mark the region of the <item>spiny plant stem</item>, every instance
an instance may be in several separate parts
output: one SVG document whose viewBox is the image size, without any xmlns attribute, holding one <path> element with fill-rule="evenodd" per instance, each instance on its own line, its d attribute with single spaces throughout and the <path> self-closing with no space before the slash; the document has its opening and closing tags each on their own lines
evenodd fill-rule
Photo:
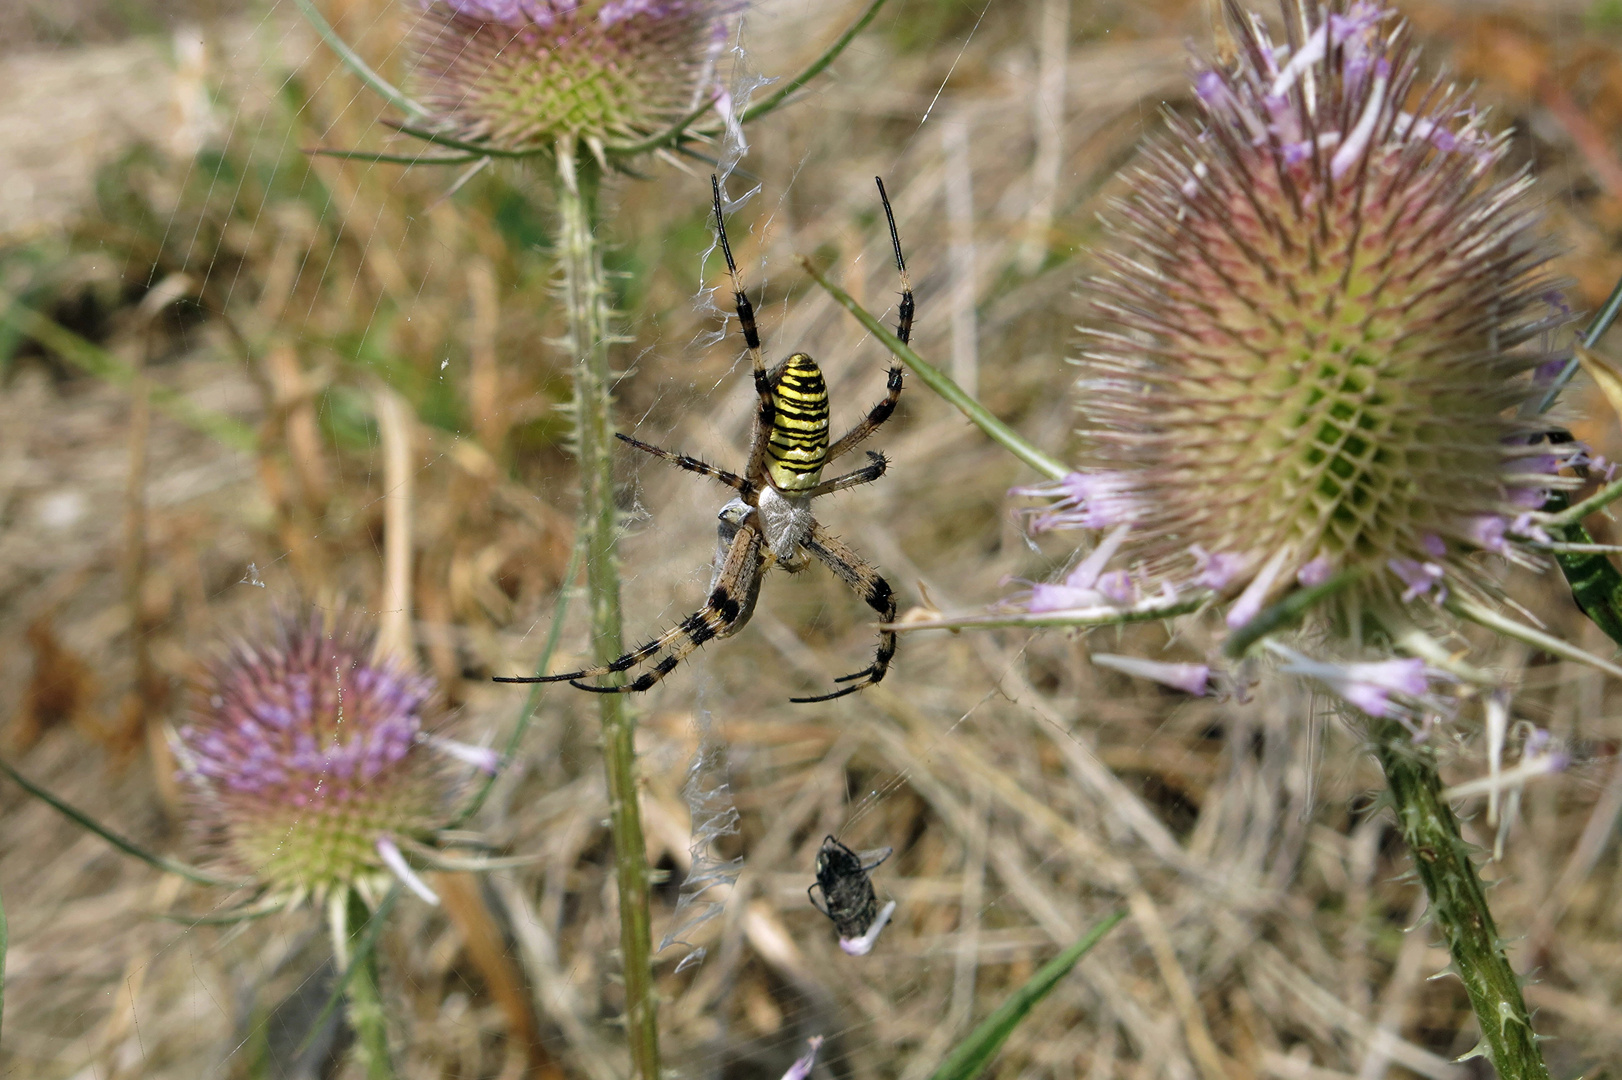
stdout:
<svg viewBox="0 0 1622 1080">
<path fill-rule="evenodd" d="M 1463 982 L 1482 1031 L 1481 1049 L 1504 1080 L 1548 1080 L 1549 1073 L 1539 1051 L 1517 978 L 1503 951 L 1481 882 L 1452 810 L 1442 797 L 1442 785 L 1431 749 L 1416 746 L 1402 725 L 1389 720 L 1375 722 L 1375 750 L 1395 803 L 1400 830 L 1413 855 L 1414 863 L 1428 894 L 1432 917 L 1444 936 L 1453 962 L 1453 970 Z"/>
<path fill-rule="evenodd" d="M 389 1056 L 386 1023 L 379 990 L 375 948 L 367 951 L 349 975 L 346 989 L 349 1022 L 358 1040 L 357 1053 L 363 1063 L 368 1080 L 393 1080 L 394 1074 Z M 342 918 L 335 907 L 330 921 L 336 962 L 341 972 L 349 968 L 350 942 L 360 939 L 373 915 L 355 890 L 347 890 Z"/>
<path fill-rule="evenodd" d="M 608 295 L 597 236 L 599 168 L 591 160 L 576 158 L 572 147 L 560 146 L 558 153 L 559 258 L 562 266 L 571 348 L 575 357 L 575 396 L 583 526 L 586 531 L 587 585 L 596 662 L 608 663 L 624 653 L 616 547 L 617 525 L 613 486 L 611 374 L 609 364 Z M 659 1080 L 656 1007 L 652 982 L 648 876 L 636 781 L 633 722 L 621 694 L 598 694 L 617 881 L 627 1036 L 634 1063 L 643 1080 Z"/>
</svg>

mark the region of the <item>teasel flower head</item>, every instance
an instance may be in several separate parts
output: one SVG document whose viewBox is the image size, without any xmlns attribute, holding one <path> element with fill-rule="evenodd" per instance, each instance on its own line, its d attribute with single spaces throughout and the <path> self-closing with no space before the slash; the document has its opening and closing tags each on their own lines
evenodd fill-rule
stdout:
<svg viewBox="0 0 1622 1080">
<path fill-rule="evenodd" d="M 293 902 L 353 887 L 368 893 L 391 872 L 425 899 L 434 899 L 401 853 L 446 824 L 469 763 L 493 771 L 498 761 L 489 752 L 451 742 L 432 733 L 434 682 L 391 661 L 372 658 L 371 636 L 342 624 L 328 632 L 319 613 L 306 620 L 282 619 L 266 640 L 240 640 L 209 666 L 193 693 L 188 719 L 172 740 L 196 833 L 219 860 Z"/>
<path fill-rule="evenodd" d="M 438 133 L 508 151 L 546 150 L 562 141 L 586 143 L 597 152 L 636 141 L 663 129 L 720 92 L 714 83 L 714 66 L 725 43 L 728 19 L 741 5 L 737 0 L 426 0 L 414 33 L 416 98 L 430 113 L 430 126 Z"/>
<path fill-rule="evenodd" d="M 1070 477 L 1035 491 L 1054 498 L 1036 526 L 1091 528 L 1106 533 L 1116 571 L 1095 564 L 1076 586 L 1116 604 L 1204 589 L 1229 602 L 1227 622 L 1237 628 L 1286 591 L 1355 570 L 1358 581 L 1334 601 L 1342 614 L 1492 592 L 1482 551 L 1520 558 L 1516 539 L 1537 538 L 1528 511 L 1540 506 L 1573 449 L 1541 442 L 1549 422 L 1534 405 L 1549 388 L 1554 333 L 1570 316 L 1552 297 L 1526 174 L 1501 175 L 1507 136 L 1489 134 L 1468 99 L 1443 80 L 1421 83 L 1412 37 L 1393 12 L 1373 3 L 1285 3 L 1288 39 L 1275 44 L 1263 23 L 1227 1 L 1235 55 L 1195 75 L 1200 119 L 1169 118 L 1168 131 L 1147 149 L 1129 197 L 1115 207 L 1101 272 L 1087 284 L 1091 303 L 1078 382 L 1086 460 Z"/>
</svg>

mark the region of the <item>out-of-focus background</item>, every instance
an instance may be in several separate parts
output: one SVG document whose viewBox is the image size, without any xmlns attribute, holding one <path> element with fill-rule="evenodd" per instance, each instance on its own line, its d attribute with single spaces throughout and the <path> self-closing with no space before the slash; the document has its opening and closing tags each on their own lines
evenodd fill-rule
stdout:
<svg viewBox="0 0 1622 1080">
<path fill-rule="evenodd" d="M 490 168 L 451 193 L 457 172 L 309 158 L 309 147 L 391 147 L 379 104 L 322 49 L 289 0 L 12 0 L 0 7 L 0 291 L 0 573 L 0 747 L 21 770 L 150 848 L 189 856 L 162 732 L 183 713 L 186 682 L 220 641 L 312 604 L 366 614 L 380 608 L 383 467 L 373 403 L 385 384 L 410 403 L 416 641 L 462 739 L 501 741 L 524 709 L 525 690 L 486 681 L 534 666 L 574 541 L 567 382 L 543 184 L 521 167 Z M 813 1034 L 828 1037 L 818 1078 L 922 1080 L 977 1019 L 1117 902 L 1134 913 L 1014 1035 L 993 1069 L 1003 1078 L 1485 1077 L 1465 996 L 1423 915 L 1423 898 L 1353 734 L 1300 685 L 1270 681 L 1252 702 L 1191 701 L 1095 668 L 1072 637 L 1011 631 L 908 635 L 884 684 L 822 706 L 787 703 L 869 662 L 871 615 L 836 579 L 816 570 L 769 578 L 750 628 L 701 652 L 636 704 L 651 860 L 670 876 L 656 896 L 654 938 L 683 937 L 660 954 L 661 1029 L 669 1065 L 687 1077 L 776 1078 Z M 806 254 L 875 310 L 893 308 L 897 290 L 871 177 L 887 179 L 918 295 L 917 347 L 1033 441 L 1061 457 L 1070 445 L 1073 290 L 1139 143 L 1189 102 L 1187 48 L 1212 41 L 1204 0 L 894 0 L 804 99 L 751 129 L 732 194 L 760 186 L 730 222 L 771 355 L 807 348 L 828 371 L 837 428 L 881 394 L 887 357 L 799 271 Z M 199 920 L 233 898 L 159 875 L 0 782 L 0 887 L 11 926 L 0 1078 L 332 1076 L 341 1031 L 310 1028 L 333 983 L 317 913 L 303 911 L 227 928 Z M 383 946 L 385 987 L 402 1076 L 625 1076 L 606 813 L 592 699 L 565 686 L 546 690 L 525 746 L 476 824 L 500 849 L 535 861 L 480 877 L 440 875 L 443 909 L 403 901 Z M 1490 654 L 1519 677 L 1516 713 L 1569 743 L 1574 767 L 1526 790 L 1501 856 L 1483 869 L 1557 1077 L 1614 1075 L 1622 1053 L 1622 713 L 1600 676 L 1525 649 Z M 1622 272 L 1622 4 L 1612 0 L 1405 0 L 1430 64 L 1449 66 L 1515 135 L 1513 161 L 1532 165 L 1571 305 L 1592 310 Z M 613 184 L 609 254 L 629 342 L 617 349 L 621 427 L 724 464 L 740 462 L 752 409 L 739 347 L 705 290 L 719 284 L 705 173 L 652 162 L 648 179 Z M 1064 566 L 1064 545 L 1026 541 L 1004 492 L 1034 477 L 916 385 L 875 442 L 894 462 L 884 480 L 818 504 L 827 523 L 884 570 L 908 609 L 972 610 Z M 627 635 L 641 641 L 701 602 L 722 490 L 625 451 Z M 816 847 L 831 832 L 857 848 L 895 847 L 874 882 L 900 909 L 873 956 L 850 959 L 805 897 Z M 797 71 L 856 14 L 856 2 L 758 0 L 747 10 L 735 83 Z M 321 7 L 366 57 L 399 78 L 412 4 L 324 0 Z M 741 860 L 735 882 L 677 910 L 700 812 L 733 804 L 740 822 L 700 856 Z M 1521 575 L 1511 592 L 1562 633 L 1607 656 L 1612 646 L 1577 614 L 1557 576 Z M 1152 625 L 1092 637 L 1093 650 L 1195 653 Z M 1460 731 L 1447 756 L 1450 781 L 1485 771 L 1480 737 Z M 1594 397 L 1577 432 L 1614 455 L 1619 434 Z M 557 665 L 584 660 L 583 604 L 573 604 Z M 1477 802 L 1466 829 L 1492 851 Z M 683 792 L 701 747 L 711 767 Z"/>
</svg>

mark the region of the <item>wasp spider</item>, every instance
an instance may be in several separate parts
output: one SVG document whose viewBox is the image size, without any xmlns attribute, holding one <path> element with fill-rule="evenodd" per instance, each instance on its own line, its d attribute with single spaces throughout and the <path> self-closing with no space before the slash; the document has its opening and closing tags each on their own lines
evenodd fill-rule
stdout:
<svg viewBox="0 0 1622 1080">
<path fill-rule="evenodd" d="M 813 357 L 799 351 L 771 369 L 766 368 L 752 306 L 744 290 L 725 231 L 719 185 L 712 176 L 713 209 L 759 402 L 745 471 L 740 475 L 620 434 L 621 441 L 678 467 L 717 480 L 737 493 L 719 512 L 718 544 L 706 606 L 656 638 L 606 665 L 546 676 L 498 678 L 496 682 L 569 682 L 580 689 L 603 693 L 647 691 L 703 643 L 736 635 L 752 617 L 764 573 L 774 565 L 798 573 L 815 557 L 853 589 L 887 624 L 895 618 L 896 602 L 891 587 L 880 574 L 815 520 L 810 505 L 815 498 L 877 480 L 888 468 L 883 454 L 867 451 L 868 465 L 830 480 L 821 480 L 824 468 L 862 443 L 893 414 L 903 387 L 903 369 L 893 356 L 885 395 L 854 428 L 830 444 L 828 395 L 824 378 Z M 802 703 L 828 701 L 882 680 L 896 648 L 896 634 L 882 628 L 872 665 L 835 681 L 846 685 L 825 695 L 790 699 Z M 910 339 L 915 304 L 892 212 L 882 181 L 876 177 L 902 287 L 896 335 L 905 343 Z M 647 668 L 630 681 L 603 685 L 578 681 L 630 671 L 645 664 Z"/>
</svg>

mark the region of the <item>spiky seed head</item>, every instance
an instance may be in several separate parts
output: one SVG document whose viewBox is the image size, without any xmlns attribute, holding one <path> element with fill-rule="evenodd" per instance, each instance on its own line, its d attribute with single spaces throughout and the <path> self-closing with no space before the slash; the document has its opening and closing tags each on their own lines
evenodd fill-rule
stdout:
<svg viewBox="0 0 1622 1080">
<path fill-rule="evenodd" d="M 266 640 L 240 640 L 208 667 L 192 694 L 187 723 L 176 733 L 175 746 L 196 832 L 220 860 L 285 895 L 321 897 L 336 887 L 369 887 L 389 869 L 378 845 L 393 851 L 397 839 L 423 838 L 445 822 L 457 785 L 454 769 L 426 732 L 434 683 L 392 662 L 373 659 L 371 636 L 353 628 L 325 630 L 319 613 L 306 620 L 283 619 Z"/>
<path fill-rule="evenodd" d="M 1102 272 L 1089 283 L 1092 316 L 1081 361 L 1080 408 L 1090 459 L 1063 487 L 1071 522 L 1101 529 L 1130 524 L 1123 551 L 1136 589 L 1201 585 L 1241 598 L 1246 612 L 1296 582 L 1315 584 L 1341 569 L 1364 569 L 1363 599 L 1399 601 L 1448 584 L 1480 585 L 1479 549 L 1503 550 L 1511 522 L 1541 501 L 1558 463 L 1536 437 L 1548 424 L 1525 405 L 1544 390 L 1535 371 L 1551 357 L 1549 336 L 1568 317 L 1551 297 L 1525 174 L 1498 176 L 1507 140 L 1489 134 L 1463 94 L 1441 80 L 1421 85 L 1410 34 L 1393 12 L 1371 3 L 1284 3 L 1290 44 L 1275 45 L 1263 23 L 1227 2 L 1237 54 L 1195 78 L 1202 121 L 1169 118 L 1167 132 L 1147 149 L 1129 198 L 1115 207 Z"/>
<path fill-rule="evenodd" d="M 511 151 L 543 149 L 578 140 L 598 148 L 632 142 L 658 131 L 702 103 L 704 95 L 714 93 L 712 72 L 725 38 L 727 17 L 740 5 L 732 0 L 427 0 L 414 33 L 416 98 L 429 110 L 437 132 Z"/>
</svg>

